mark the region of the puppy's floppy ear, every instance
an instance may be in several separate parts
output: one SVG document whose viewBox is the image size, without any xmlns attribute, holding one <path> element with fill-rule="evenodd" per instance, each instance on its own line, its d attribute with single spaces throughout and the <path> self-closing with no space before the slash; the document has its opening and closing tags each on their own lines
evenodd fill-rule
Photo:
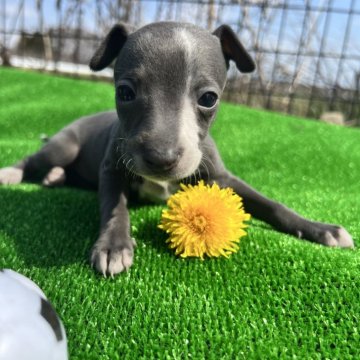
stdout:
<svg viewBox="0 0 360 360">
<path fill-rule="evenodd" d="M 213 35 L 217 36 L 220 40 L 222 50 L 228 67 L 229 65 L 229 60 L 233 60 L 236 64 L 238 70 L 244 73 L 251 72 L 255 70 L 255 64 L 253 60 L 240 41 L 237 36 L 231 28 L 227 25 L 222 25 L 213 32 Z"/>
<path fill-rule="evenodd" d="M 135 30 L 131 27 L 123 23 L 115 24 L 100 45 L 91 59 L 89 65 L 91 70 L 96 71 L 101 70 L 110 65 L 112 61 L 116 58 L 126 41 L 130 33 Z"/>
</svg>

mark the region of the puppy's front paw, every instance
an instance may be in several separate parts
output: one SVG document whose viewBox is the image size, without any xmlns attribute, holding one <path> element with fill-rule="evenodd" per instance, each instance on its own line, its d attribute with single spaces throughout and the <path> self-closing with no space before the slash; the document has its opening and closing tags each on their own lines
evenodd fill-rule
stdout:
<svg viewBox="0 0 360 360">
<path fill-rule="evenodd" d="M 346 248 L 352 248 L 354 247 L 354 243 L 352 238 L 350 234 L 344 228 L 336 226 L 331 226 L 328 230 L 324 232 L 320 240 L 324 245 L 331 246 L 336 246 Z"/>
<path fill-rule="evenodd" d="M 133 263 L 135 240 L 133 239 L 121 240 L 119 239 L 115 242 L 110 239 L 109 235 L 105 232 L 99 239 L 95 244 L 92 251 L 91 260 L 92 265 L 100 272 L 105 276 L 108 274 L 112 277 L 117 274 L 129 269 Z"/>
<path fill-rule="evenodd" d="M 1 169 L 0 170 L 0 184 L 3 185 L 10 185 L 17 184 L 21 183 L 21 182 L 23 178 L 23 170 L 13 167 L 6 167 Z"/>
<path fill-rule="evenodd" d="M 315 242 L 326 246 L 348 248 L 354 248 L 354 243 L 352 238 L 350 234 L 342 227 L 334 225 L 321 223 L 310 223 L 310 227 L 306 230 L 310 235 L 308 239 Z M 298 237 L 303 237 L 302 232 L 298 231 Z"/>
</svg>

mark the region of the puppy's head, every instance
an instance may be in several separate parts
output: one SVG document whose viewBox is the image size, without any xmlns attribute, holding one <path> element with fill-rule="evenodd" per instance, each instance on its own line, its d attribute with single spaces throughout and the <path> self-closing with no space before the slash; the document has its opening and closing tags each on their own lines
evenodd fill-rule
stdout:
<svg viewBox="0 0 360 360">
<path fill-rule="evenodd" d="M 127 158 L 132 160 L 132 171 L 141 176 L 161 180 L 180 179 L 189 176 L 199 167 L 202 157 L 201 144 L 207 135 L 211 124 L 215 117 L 220 99 L 226 80 L 226 72 L 232 59 L 241 72 L 252 72 L 255 66 L 251 58 L 230 28 L 223 24 L 212 34 L 193 25 L 167 22 L 151 24 L 133 32 L 124 24 L 115 25 L 111 30 L 94 55 L 90 63 L 91 69 L 95 71 L 105 68 L 116 58 L 114 73 L 117 112 L 119 117 L 122 141 L 120 146 L 123 154 L 127 154 Z"/>
</svg>

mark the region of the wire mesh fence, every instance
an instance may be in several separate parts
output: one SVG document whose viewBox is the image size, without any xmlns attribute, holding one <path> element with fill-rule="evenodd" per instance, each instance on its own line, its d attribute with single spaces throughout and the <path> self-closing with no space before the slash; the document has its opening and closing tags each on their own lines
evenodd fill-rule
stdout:
<svg viewBox="0 0 360 360">
<path fill-rule="evenodd" d="M 0 55 L 2 64 L 68 73 L 77 76 L 93 76 L 87 66 L 88 61 L 102 38 L 115 22 L 123 21 L 139 26 L 155 21 L 165 20 L 191 22 L 211 30 L 224 23 L 229 24 L 238 34 L 242 42 L 255 59 L 257 66 L 257 71 L 250 75 L 238 74 L 234 66 L 230 68 L 224 98 L 229 101 L 314 118 L 318 118 L 330 111 L 337 121 L 352 125 L 360 125 L 360 17 L 360 0 L 204 0 L 200 1 L 182 0 L 22 0 L 0 0 Z M 110 80 L 112 73 L 111 68 L 100 73 L 100 77 Z"/>
</svg>

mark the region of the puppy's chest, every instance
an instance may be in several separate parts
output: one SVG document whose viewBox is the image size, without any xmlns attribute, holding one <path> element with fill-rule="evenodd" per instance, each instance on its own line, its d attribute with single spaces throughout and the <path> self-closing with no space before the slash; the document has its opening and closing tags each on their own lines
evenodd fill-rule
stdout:
<svg viewBox="0 0 360 360">
<path fill-rule="evenodd" d="M 157 203 L 161 203 L 166 202 L 166 200 L 180 188 L 178 182 L 158 181 L 152 181 L 144 178 L 142 183 L 134 184 L 133 188 L 137 191 L 140 199 Z"/>
</svg>

